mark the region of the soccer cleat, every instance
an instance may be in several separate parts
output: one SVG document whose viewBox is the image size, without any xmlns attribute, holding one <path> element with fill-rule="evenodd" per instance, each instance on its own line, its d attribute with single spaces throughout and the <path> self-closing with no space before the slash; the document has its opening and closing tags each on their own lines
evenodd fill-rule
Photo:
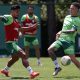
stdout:
<svg viewBox="0 0 80 80">
<path fill-rule="evenodd" d="M 39 72 L 33 72 L 30 74 L 30 78 L 33 79 L 39 75 Z"/>
<path fill-rule="evenodd" d="M 59 68 L 55 68 L 55 70 L 53 74 L 53 76 L 55 76 L 62 70 L 59 66 Z"/>
<path fill-rule="evenodd" d="M 0 73 L 4 74 L 6 77 L 9 77 L 9 72 L 6 70 L 1 70 Z"/>
</svg>

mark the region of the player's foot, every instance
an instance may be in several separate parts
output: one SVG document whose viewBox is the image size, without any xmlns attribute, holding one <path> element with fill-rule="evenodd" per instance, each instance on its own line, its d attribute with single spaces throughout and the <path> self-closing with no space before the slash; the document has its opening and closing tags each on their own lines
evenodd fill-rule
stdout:
<svg viewBox="0 0 80 80">
<path fill-rule="evenodd" d="M 53 74 L 53 76 L 55 76 L 62 70 L 59 66 L 59 68 L 55 68 L 55 70 Z"/>
<path fill-rule="evenodd" d="M 41 62 L 36 63 L 39 65 L 37 66 L 42 66 Z"/>
<path fill-rule="evenodd" d="M 4 74 L 6 77 L 9 77 L 9 72 L 6 70 L 1 70 L 0 73 Z"/>
<path fill-rule="evenodd" d="M 31 79 L 33 79 L 39 75 L 39 72 L 32 72 L 30 76 Z"/>
</svg>

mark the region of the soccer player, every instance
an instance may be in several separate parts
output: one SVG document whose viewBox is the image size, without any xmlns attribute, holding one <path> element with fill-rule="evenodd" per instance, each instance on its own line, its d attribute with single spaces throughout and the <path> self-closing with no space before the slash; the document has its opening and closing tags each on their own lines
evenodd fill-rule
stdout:
<svg viewBox="0 0 80 80">
<path fill-rule="evenodd" d="M 68 15 L 65 17 L 62 29 L 57 35 L 56 39 L 58 39 L 56 41 L 52 43 L 48 49 L 48 52 L 52 60 L 55 65 L 55 70 L 53 74 L 54 76 L 58 74 L 58 72 L 62 71 L 61 70 L 60 65 L 59 65 L 56 57 L 55 52 L 56 51 L 61 47 L 63 48 L 65 54 L 69 56 L 70 56 L 70 57 L 72 61 L 76 66 L 76 67 L 80 69 L 80 62 L 76 59 L 75 54 L 75 46 L 74 48 L 75 44 L 75 37 L 77 32 L 79 32 L 80 28 L 80 19 L 78 15 L 79 7 L 80 9 L 80 4 L 76 2 L 73 2 L 70 6 L 70 15 Z"/>
<path fill-rule="evenodd" d="M 11 13 L 7 15 L 0 16 L 0 20 L 3 22 L 4 22 L 5 33 L 6 41 L 6 45 L 7 49 L 11 55 L 11 58 L 8 62 L 5 68 L 1 70 L 1 73 L 8 77 L 9 75 L 9 70 L 12 65 L 17 61 L 18 61 L 20 57 L 22 59 L 22 63 L 25 68 L 27 69 L 30 74 L 30 78 L 34 78 L 40 74 L 38 72 L 34 72 L 30 66 L 29 65 L 28 61 L 26 59 L 26 54 L 25 53 L 17 44 L 18 39 L 19 35 L 18 36 L 19 32 L 20 25 L 17 19 L 20 11 L 20 6 L 18 5 L 12 5 L 11 8 Z"/>
<path fill-rule="evenodd" d="M 39 21 L 38 17 L 34 14 L 34 7 L 31 5 L 29 5 L 27 11 L 28 12 L 24 15 L 23 15 L 21 19 L 22 25 L 24 28 L 24 29 L 29 28 L 30 28 L 30 31 L 27 31 L 23 32 L 24 38 L 24 43 L 25 51 L 27 55 L 27 60 L 29 56 L 30 45 L 34 45 L 33 46 L 35 50 L 36 56 L 38 60 L 37 63 L 38 65 L 42 65 L 40 59 L 40 50 L 38 38 L 36 36 L 39 25 Z"/>
</svg>

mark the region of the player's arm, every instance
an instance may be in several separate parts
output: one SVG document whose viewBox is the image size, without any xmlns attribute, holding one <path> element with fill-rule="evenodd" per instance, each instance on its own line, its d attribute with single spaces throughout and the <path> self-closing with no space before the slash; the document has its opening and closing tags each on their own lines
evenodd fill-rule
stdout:
<svg viewBox="0 0 80 80">
<path fill-rule="evenodd" d="M 63 33 L 68 33 L 66 34 L 70 33 L 74 33 L 76 31 L 74 30 L 67 30 L 65 31 L 60 31 Z"/>
<path fill-rule="evenodd" d="M 29 27 L 25 27 L 23 24 L 26 18 L 26 15 L 23 15 L 21 19 L 21 26 L 22 26 L 19 30 L 23 31 L 22 32 L 31 30 L 35 29 L 35 27 L 39 24 L 36 23 Z M 33 28 L 33 26 L 34 26 L 34 27 Z"/>
<path fill-rule="evenodd" d="M 35 27 L 38 25 L 36 23 L 31 26 L 29 27 L 23 27 L 19 28 L 19 31 L 24 32 L 25 31 L 29 31 L 35 29 Z M 33 28 L 33 26 L 34 26 L 34 27 Z"/>
<path fill-rule="evenodd" d="M 60 37 L 61 33 L 61 31 L 59 31 L 56 35 L 56 40 Z"/>
<path fill-rule="evenodd" d="M 36 16 L 35 17 L 36 26 L 38 27 L 40 24 L 39 18 Z"/>
<path fill-rule="evenodd" d="M 63 33 L 72 33 L 76 31 L 75 29 L 70 29 L 72 30 L 61 31 Z"/>
<path fill-rule="evenodd" d="M 34 27 L 35 28 L 36 27 L 38 29 L 40 25 L 40 22 L 38 16 L 35 16 L 35 20 L 36 24 Z M 35 30 L 35 32 L 34 30 L 32 34 L 36 34 L 37 32 L 37 30 Z"/>
<path fill-rule="evenodd" d="M 33 26 L 38 25 L 36 24 L 35 24 L 29 27 L 25 27 L 23 24 L 26 18 L 26 15 L 23 15 L 21 18 L 21 25 L 22 27 L 18 29 L 22 32 L 27 31 L 28 31 L 34 28 Z"/>
<path fill-rule="evenodd" d="M 73 25 L 72 29 L 63 31 L 60 32 L 65 33 L 75 33 L 73 32 L 77 31 L 77 26 L 75 25 Z"/>
<path fill-rule="evenodd" d="M 40 25 L 39 22 L 39 20 L 37 16 L 36 15 L 34 20 L 35 22 L 36 23 L 31 26 L 31 25 L 28 27 L 24 27 L 23 25 L 22 29 L 24 29 L 22 30 L 27 29 L 27 31 L 29 30 L 33 30 L 34 29 Z M 21 19 L 22 25 L 25 19 L 23 19 L 22 20 Z"/>
</svg>

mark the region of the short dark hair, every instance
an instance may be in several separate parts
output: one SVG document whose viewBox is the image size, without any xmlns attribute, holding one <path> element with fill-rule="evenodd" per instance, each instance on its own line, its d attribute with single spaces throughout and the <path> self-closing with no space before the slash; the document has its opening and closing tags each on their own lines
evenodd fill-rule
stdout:
<svg viewBox="0 0 80 80">
<path fill-rule="evenodd" d="M 76 2 L 74 2 L 70 5 L 73 5 L 79 9 L 80 9 L 80 3 Z"/>
<path fill-rule="evenodd" d="M 34 9 L 34 6 L 33 5 L 29 5 L 27 9 L 31 8 Z"/>
<path fill-rule="evenodd" d="M 21 9 L 19 8 L 21 7 L 17 4 L 11 6 L 11 10 Z"/>
</svg>

